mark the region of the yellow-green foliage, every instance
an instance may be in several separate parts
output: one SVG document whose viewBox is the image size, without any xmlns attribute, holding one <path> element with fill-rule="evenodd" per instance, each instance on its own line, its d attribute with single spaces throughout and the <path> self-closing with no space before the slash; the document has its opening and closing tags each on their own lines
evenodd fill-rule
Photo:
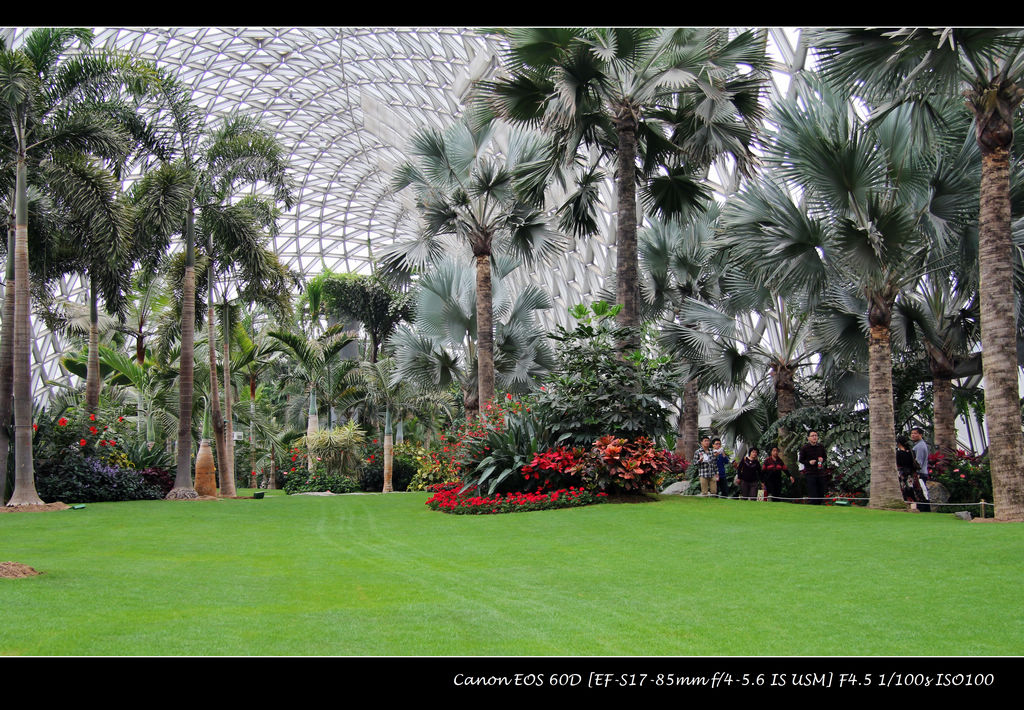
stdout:
<svg viewBox="0 0 1024 710">
<path fill-rule="evenodd" d="M 362 450 L 365 443 L 365 433 L 351 420 L 347 424 L 328 430 L 322 430 L 311 436 L 305 436 L 302 440 L 310 455 L 322 463 L 328 473 L 344 473 L 354 475 L 358 470 L 362 456 Z"/>
</svg>

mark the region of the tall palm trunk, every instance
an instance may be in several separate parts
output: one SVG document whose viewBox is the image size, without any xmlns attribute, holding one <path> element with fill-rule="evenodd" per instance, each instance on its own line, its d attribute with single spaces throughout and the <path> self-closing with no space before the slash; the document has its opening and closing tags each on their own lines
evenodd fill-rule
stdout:
<svg viewBox="0 0 1024 710">
<path fill-rule="evenodd" d="M 777 398 L 777 416 L 780 420 L 796 410 L 796 400 L 793 367 L 781 362 L 776 362 L 773 367 L 775 373 L 774 382 Z M 789 429 L 782 427 L 777 428 L 777 440 L 780 452 L 780 456 L 788 470 L 797 471 L 796 460 L 789 446 L 792 435 Z"/>
<path fill-rule="evenodd" d="M 31 362 L 31 333 L 29 278 L 27 208 L 27 178 L 26 159 L 23 140 L 19 140 L 16 180 L 15 285 L 14 339 L 12 364 L 15 456 L 15 487 L 8 506 L 42 505 L 34 483 L 32 440 Z M 22 120 L 19 139 L 23 139 L 25 128 Z"/>
<path fill-rule="evenodd" d="M 250 470 L 253 474 L 256 470 L 256 459 L 254 425 L 256 414 L 255 396 L 256 392 L 256 379 L 255 375 L 250 373 L 249 378 L 249 385 L 250 397 L 249 412 L 250 416 L 249 423 Z"/>
<path fill-rule="evenodd" d="M 96 292 L 96 279 L 90 274 L 89 311 L 89 337 L 87 363 L 86 402 L 86 412 L 95 413 L 98 408 L 100 389 L 100 370 L 98 346 L 99 346 L 97 293 Z"/>
<path fill-rule="evenodd" d="M 223 495 L 236 495 L 234 475 L 235 468 L 234 455 L 233 400 L 231 382 L 230 355 L 230 313 L 225 301 L 225 308 L 222 325 L 222 342 L 225 432 L 225 471 L 229 472 L 227 477 L 230 481 L 230 492 L 224 492 Z M 222 483 L 222 491 L 224 491 L 223 482 Z"/>
<path fill-rule="evenodd" d="M 384 467 L 382 493 L 393 492 L 393 439 L 390 409 L 386 411 L 383 445 Z"/>
<path fill-rule="evenodd" d="M 696 379 L 689 379 L 684 386 L 684 410 L 683 417 L 684 421 L 683 438 L 686 457 L 692 457 L 699 445 L 699 428 L 698 424 L 699 408 L 699 391 Z"/>
<path fill-rule="evenodd" d="M 636 328 L 639 324 L 638 295 L 638 263 L 636 197 L 636 164 L 638 119 L 634 108 L 627 102 L 622 102 L 614 121 L 618 136 L 616 183 L 617 197 L 616 267 L 617 283 L 617 303 L 623 305 L 618 320 L 622 326 Z M 621 344 L 624 349 L 638 347 L 635 334 Z"/>
<path fill-rule="evenodd" d="M 955 413 L 952 398 L 952 379 L 955 375 L 954 365 L 951 359 L 938 348 L 927 341 L 925 345 L 933 380 L 933 418 L 934 440 L 937 451 L 943 455 L 945 462 L 950 462 L 955 454 L 956 446 Z"/>
<path fill-rule="evenodd" d="M 982 152 L 982 173 L 979 224 L 979 283 L 986 425 L 988 434 L 993 493 L 997 520 L 1024 522 L 1024 440 L 1022 436 L 1016 352 L 1013 282 L 1013 252 L 1010 236 L 1009 166 L 1012 131 L 1008 123 L 978 116 L 978 142 Z"/>
<path fill-rule="evenodd" d="M 192 411 L 194 386 L 195 284 L 194 229 L 194 201 L 191 201 L 186 218 L 185 232 L 186 252 L 186 262 L 182 287 L 181 348 L 179 378 L 179 417 L 177 445 L 176 476 L 174 486 L 167 496 L 168 499 L 193 499 L 198 497 L 192 482 Z"/>
<path fill-rule="evenodd" d="M 213 252 L 212 235 L 207 234 L 207 250 L 209 261 L 207 272 L 208 296 L 207 328 L 208 336 L 208 357 L 209 363 L 211 415 L 216 445 L 217 467 L 220 473 L 220 483 L 221 495 L 229 495 L 225 490 L 227 479 L 232 479 L 230 487 L 233 491 L 233 470 L 229 471 L 226 464 L 225 428 L 220 403 L 216 361 L 217 339 L 215 323 Z"/>
<path fill-rule="evenodd" d="M 486 238 L 486 251 L 481 249 L 475 254 L 476 264 L 477 359 L 478 365 L 478 406 L 482 408 L 494 401 L 495 393 L 493 307 L 493 299 L 491 277 L 490 239 Z"/>
<path fill-rule="evenodd" d="M 869 352 L 869 417 L 870 439 L 870 491 L 869 508 L 900 508 L 904 506 L 900 492 L 895 463 L 895 451 L 894 414 L 892 376 L 892 360 L 890 334 L 891 307 L 877 306 L 873 304 L 870 317 Z"/>
<path fill-rule="evenodd" d="M 136 336 L 136 361 L 140 369 L 144 368 L 145 356 L 144 334 L 143 330 L 144 326 L 144 319 L 140 317 L 138 332 Z M 141 435 L 143 429 L 145 416 L 144 395 L 142 389 L 139 389 L 137 393 L 137 433 Z M 148 422 L 146 428 L 147 434 L 147 444 L 150 450 L 155 442 L 148 435 L 149 431 Z"/>
<path fill-rule="evenodd" d="M 9 226 L 8 241 L 8 250 L 5 285 L 2 330 L 0 330 L 0 505 L 4 504 L 6 497 L 10 443 L 13 380 L 12 376 L 15 296 L 14 285 L 15 222 L 12 214 Z"/>
<path fill-rule="evenodd" d="M 311 447 L 312 438 L 319 432 L 319 421 L 315 385 L 311 384 L 310 398 L 310 402 L 306 435 L 307 435 L 307 467 L 310 472 L 315 471 L 315 457 L 312 452 Z"/>
</svg>

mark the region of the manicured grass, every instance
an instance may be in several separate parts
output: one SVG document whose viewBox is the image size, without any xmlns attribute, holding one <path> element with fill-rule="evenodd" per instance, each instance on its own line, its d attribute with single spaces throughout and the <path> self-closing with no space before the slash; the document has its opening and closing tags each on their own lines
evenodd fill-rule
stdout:
<svg viewBox="0 0 1024 710">
<path fill-rule="evenodd" d="M 0 654 L 477 655 L 1017 655 L 1024 649 L 1024 615 L 1019 599 L 1023 579 L 1024 525 L 961 522 L 952 516 L 671 497 L 656 503 L 615 505 L 494 516 L 451 516 L 427 510 L 423 493 L 322 497 L 273 495 L 264 500 L 89 504 L 84 510 L 0 515 L 0 559 L 28 564 L 45 574 L 23 579 L 0 579 Z"/>
</svg>

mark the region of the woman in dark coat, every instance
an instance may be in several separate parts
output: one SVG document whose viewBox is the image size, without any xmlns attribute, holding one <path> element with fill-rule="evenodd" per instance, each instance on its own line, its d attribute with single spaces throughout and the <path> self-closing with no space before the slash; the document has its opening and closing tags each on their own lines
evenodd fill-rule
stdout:
<svg viewBox="0 0 1024 710">
<path fill-rule="evenodd" d="M 750 449 L 748 453 L 737 465 L 737 476 L 740 480 L 741 498 L 749 500 L 756 500 L 757 496 L 757 492 L 761 486 L 762 469 L 758 457 L 758 450 L 756 447 Z"/>
<path fill-rule="evenodd" d="M 778 447 L 772 447 L 771 452 L 764 462 L 762 466 L 763 479 L 766 493 L 770 500 L 777 500 L 781 495 L 781 491 L 783 476 L 787 476 L 792 484 L 794 480 L 784 462 L 780 456 Z"/>
</svg>

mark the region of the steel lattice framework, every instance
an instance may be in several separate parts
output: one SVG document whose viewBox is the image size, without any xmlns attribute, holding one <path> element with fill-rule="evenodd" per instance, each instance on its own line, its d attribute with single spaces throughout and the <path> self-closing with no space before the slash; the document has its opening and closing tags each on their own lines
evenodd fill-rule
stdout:
<svg viewBox="0 0 1024 710">
<path fill-rule="evenodd" d="M 272 246 L 291 268 L 307 276 L 325 271 L 369 273 L 376 250 L 389 245 L 413 228 L 414 215 L 409 203 L 389 193 L 390 173 L 405 157 L 403 151 L 412 132 L 426 125 L 444 127 L 460 114 L 471 83 L 495 71 L 502 48 L 500 41 L 469 28 L 141 28 L 97 28 L 94 45 L 129 52 L 154 62 L 194 88 L 194 102 L 212 118 L 238 111 L 259 114 L 286 147 L 298 189 L 296 207 L 282 218 Z M 530 275 L 551 293 L 557 304 L 551 319 L 563 320 L 566 306 L 586 300 L 599 290 L 614 264 L 614 216 L 605 214 L 603 238 L 580 242 L 553 264 Z M 769 33 L 770 48 L 777 61 L 774 91 L 786 91 L 789 72 L 802 68 L 804 57 L 796 30 L 773 29 Z M 59 339 L 36 323 L 34 392 L 44 397 L 43 380 L 61 376 L 56 360 L 63 349 Z M 81 281 L 74 277 L 58 285 L 58 296 L 84 301 Z M 714 187 L 721 196 L 733 191 L 737 184 L 726 168 L 715 173 Z M 27 28 L 0 28 L 0 35 L 9 47 L 17 47 Z M 604 189 L 604 205 L 615 205 L 610 182 Z"/>
</svg>

